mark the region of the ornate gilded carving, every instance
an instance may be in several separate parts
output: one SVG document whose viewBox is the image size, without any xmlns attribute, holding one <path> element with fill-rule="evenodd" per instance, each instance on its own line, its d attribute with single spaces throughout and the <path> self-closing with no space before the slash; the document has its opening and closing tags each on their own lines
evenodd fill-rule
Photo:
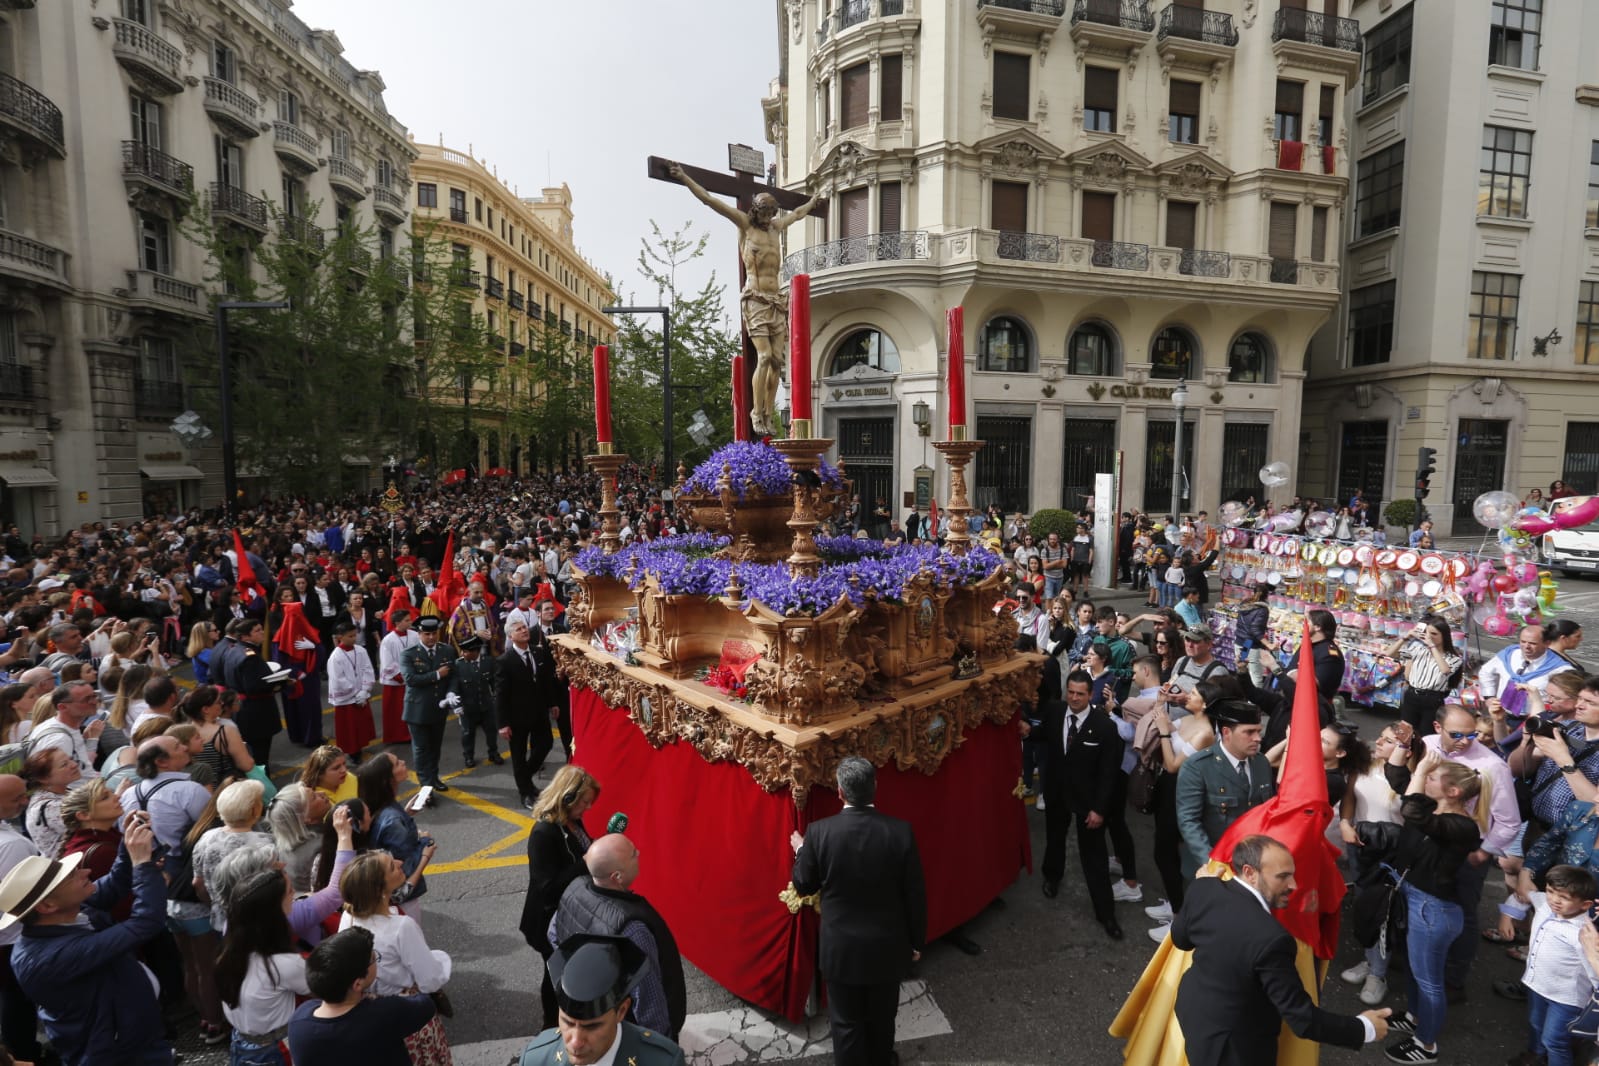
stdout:
<svg viewBox="0 0 1599 1066">
<path fill-rule="evenodd" d="M 803 907 L 810 906 L 819 913 L 820 909 L 819 900 L 819 893 L 803 896 L 799 895 L 791 881 L 785 889 L 778 894 L 778 898 L 787 908 L 790 914 L 797 914 Z"/>
</svg>

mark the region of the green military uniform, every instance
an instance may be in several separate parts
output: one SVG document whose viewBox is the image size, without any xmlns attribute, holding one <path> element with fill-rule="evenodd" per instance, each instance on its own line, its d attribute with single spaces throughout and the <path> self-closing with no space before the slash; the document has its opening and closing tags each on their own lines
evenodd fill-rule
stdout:
<svg viewBox="0 0 1599 1066">
<path fill-rule="evenodd" d="M 449 710 L 442 702 L 453 690 L 456 667 L 456 652 L 449 644 L 438 641 L 431 647 L 421 644 L 406 648 L 401 654 L 400 665 L 406 688 L 402 716 L 410 729 L 413 753 L 413 768 L 420 783 L 433 786 L 436 791 L 447 792 L 448 788 L 439 777 L 439 758 Z M 436 632 L 442 625 L 437 618 L 425 618 L 418 625 L 423 632 Z M 440 671 L 446 667 L 450 668 L 440 677 Z"/>
<path fill-rule="evenodd" d="M 1211 850 L 1230 825 L 1246 811 L 1276 794 L 1275 772 L 1263 754 L 1257 754 L 1247 759 L 1248 781 L 1236 770 L 1219 740 L 1211 746 L 1187 758 L 1180 768 L 1176 785 L 1177 819 L 1183 842 L 1182 867 L 1185 876 L 1190 876 L 1208 861 Z"/>
<path fill-rule="evenodd" d="M 683 1051 L 675 1044 L 662 1035 L 624 1021 L 620 1025 L 619 1047 L 613 1061 L 614 1066 L 683 1066 L 685 1059 Z M 569 1066 L 569 1060 L 558 1028 L 553 1028 L 536 1035 L 520 1057 L 520 1066 Z"/>
<path fill-rule="evenodd" d="M 489 758 L 494 759 L 498 757 L 493 663 L 480 650 L 474 658 L 462 655 L 453 662 L 453 691 L 460 700 L 457 710 L 461 720 L 461 745 L 463 758 L 468 767 L 475 764 L 475 736 L 480 730 L 484 736 Z M 474 636 L 470 646 L 481 648 L 482 641 Z"/>
</svg>

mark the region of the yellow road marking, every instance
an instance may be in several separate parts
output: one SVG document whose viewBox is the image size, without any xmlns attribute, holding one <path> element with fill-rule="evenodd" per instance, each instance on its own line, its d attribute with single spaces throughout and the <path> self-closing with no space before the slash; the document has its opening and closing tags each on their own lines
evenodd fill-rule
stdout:
<svg viewBox="0 0 1599 1066">
<path fill-rule="evenodd" d="M 464 859 L 456 862 L 440 864 L 430 864 L 426 871 L 428 876 L 447 874 L 459 872 L 471 872 L 495 869 L 525 866 L 527 861 L 525 856 L 501 856 L 487 859 Z"/>
</svg>

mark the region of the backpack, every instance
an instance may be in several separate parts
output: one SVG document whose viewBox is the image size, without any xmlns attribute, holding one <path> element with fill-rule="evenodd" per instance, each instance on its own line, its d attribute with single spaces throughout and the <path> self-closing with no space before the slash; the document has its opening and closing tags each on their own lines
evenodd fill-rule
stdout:
<svg viewBox="0 0 1599 1066">
<path fill-rule="evenodd" d="M 194 903 L 201 902 L 193 884 L 194 876 L 191 846 L 181 838 L 176 846 L 168 848 L 160 861 L 167 888 L 167 900 Z M 133 787 L 140 811 L 148 811 L 148 802 L 160 790 L 175 781 L 170 779 L 157 783 L 146 792 L 140 794 L 138 785 Z"/>
</svg>

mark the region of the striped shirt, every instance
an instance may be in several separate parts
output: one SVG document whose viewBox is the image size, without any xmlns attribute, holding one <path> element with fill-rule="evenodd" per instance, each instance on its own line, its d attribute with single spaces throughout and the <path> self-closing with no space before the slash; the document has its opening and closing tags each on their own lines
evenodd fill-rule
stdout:
<svg viewBox="0 0 1599 1066">
<path fill-rule="evenodd" d="M 1406 668 L 1406 683 L 1411 690 L 1439 693 L 1447 692 L 1450 687 L 1450 680 L 1461 667 L 1463 660 L 1458 653 L 1440 652 L 1448 671 L 1440 669 L 1437 657 L 1432 654 L 1429 646 L 1420 639 L 1407 640 L 1400 652 L 1399 658 Z"/>
</svg>

